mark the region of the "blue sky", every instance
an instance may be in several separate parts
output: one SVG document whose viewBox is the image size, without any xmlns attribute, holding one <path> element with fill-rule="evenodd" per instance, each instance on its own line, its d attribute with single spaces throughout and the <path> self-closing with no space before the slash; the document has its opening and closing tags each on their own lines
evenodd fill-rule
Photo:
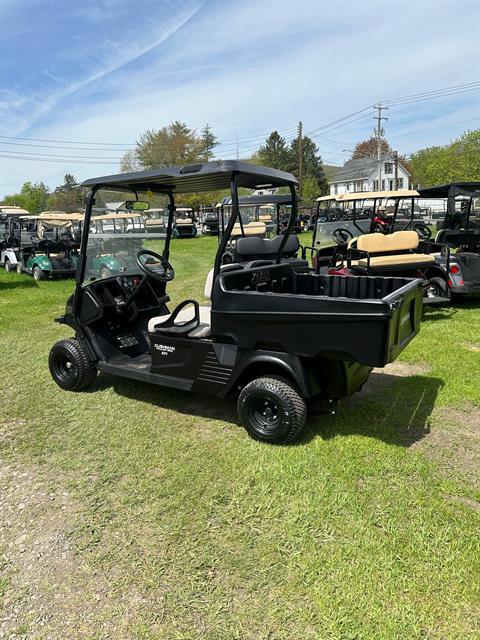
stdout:
<svg viewBox="0 0 480 640">
<path fill-rule="evenodd" d="M 355 142 L 371 134 L 373 112 L 362 112 L 348 124 L 316 131 L 321 127 L 376 102 L 479 80 L 480 72 L 480 3 L 459 0 L 451 2 L 336 1 L 242 0 L 1 0 L 0 9 L 2 52 L 0 79 L 0 151 L 17 157 L 0 159 L 0 195 L 17 190 L 24 180 L 42 180 L 54 188 L 68 170 L 80 179 L 118 171 L 118 159 L 146 128 L 159 128 L 178 118 L 196 129 L 208 122 L 223 142 L 217 153 L 223 157 L 235 157 L 238 142 L 241 157 L 252 153 L 267 132 L 278 128 L 290 140 L 300 119 L 308 133 L 313 130 L 324 162 L 342 163 Z M 446 143 L 464 130 L 480 126 L 479 90 L 416 103 L 391 106 L 384 129 L 393 146 L 405 154 L 423 146 Z M 99 145 L 35 142 L 19 138 L 109 143 Z M 25 155 L 37 157 L 39 161 L 25 160 Z"/>
</svg>

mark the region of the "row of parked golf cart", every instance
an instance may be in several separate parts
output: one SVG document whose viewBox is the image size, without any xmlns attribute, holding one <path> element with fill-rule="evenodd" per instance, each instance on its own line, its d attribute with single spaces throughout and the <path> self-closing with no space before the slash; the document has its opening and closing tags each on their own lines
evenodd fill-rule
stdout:
<svg viewBox="0 0 480 640">
<path fill-rule="evenodd" d="M 224 161 L 101 177 L 85 181 L 88 192 L 78 255 L 75 290 L 66 303 L 65 314 L 56 320 L 72 328 L 75 336 L 54 344 L 49 357 L 51 376 L 64 390 L 79 391 L 93 384 L 98 372 L 221 398 L 236 393 L 239 419 L 252 438 L 281 444 L 296 439 L 304 427 L 309 407 L 332 412 L 337 400 L 360 389 L 373 369 L 393 361 L 420 330 L 427 267 L 437 266 L 451 280 L 452 255 L 479 261 L 478 245 L 469 244 L 471 237 L 478 237 L 472 201 L 480 196 L 479 185 L 458 185 L 440 188 L 448 192 L 450 218 L 458 223 L 456 200 L 469 200 L 468 212 L 461 219 L 462 228 L 444 227 L 444 234 L 427 250 L 417 232 L 410 228 L 396 230 L 398 213 L 387 234 L 362 232 L 344 242 L 323 246 L 319 239 L 321 220 L 319 214 L 312 244 L 304 248 L 293 231 L 298 217 L 297 182 L 292 174 L 236 161 Z M 224 204 L 219 220 L 219 241 L 211 269 L 206 275 L 204 296 L 212 302 L 208 305 L 189 298 L 169 309 L 168 283 L 176 277 L 170 258 L 176 196 L 229 188 L 232 199 Z M 166 231 L 96 229 L 93 207 L 97 193 L 103 190 L 130 192 L 132 199 L 124 204 L 129 211 L 147 209 L 151 194 L 166 196 L 169 202 Z M 286 188 L 289 193 L 274 204 L 270 219 L 250 219 L 246 212 L 250 202 L 239 199 L 238 188 L 258 189 L 267 186 L 271 189 Z M 118 271 L 101 272 L 92 266 L 105 247 L 113 254 L 130 257 Z M 281 207 L 287 207 L 289 221 L 282 228 Z M 480 277 L 471 284 L 470 293 L 480 291 Z M 460 244 L 453 237 L 463 236 Z"/>
</svg>

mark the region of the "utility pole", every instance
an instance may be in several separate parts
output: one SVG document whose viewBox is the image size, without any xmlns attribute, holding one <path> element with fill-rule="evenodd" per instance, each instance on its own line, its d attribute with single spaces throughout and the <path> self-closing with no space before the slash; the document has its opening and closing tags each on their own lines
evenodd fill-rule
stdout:
<svg viewBox="0 0 480 640">
<path fill-rule="evenodd" d="M 398 190 L 398 182 L 399 164 L 398 151 L 394 151 L 394 160 L 395 164 L 394 167 L 395 171 L 394 178 L 394 186 L 395 190 Z"/>
<path fill-rule="evenodd" d="M 298 127 L 298 159 L 299 181 L 299 195 L 302 196 L 303 186 L 303 125 L 300 120 Z"/>
<path fill-rule="evenodd" d="M 382 153 L 381 144 L 384 134 L 384 130 L 382 126 L 382 120 L 388 120 L 388 118 L 382 116 L 382 111 L 389 108 L 382 106 L 381 101 L 373 108 L 377 110 L 377 114 L 374 118 L 377 120 L 377 124 L 375 132 L 375 136 L 377 140 L 377 151 L 378 173 L 378 191 L 382 191 L 382 159 L 381 161 Z"/>
</svg>

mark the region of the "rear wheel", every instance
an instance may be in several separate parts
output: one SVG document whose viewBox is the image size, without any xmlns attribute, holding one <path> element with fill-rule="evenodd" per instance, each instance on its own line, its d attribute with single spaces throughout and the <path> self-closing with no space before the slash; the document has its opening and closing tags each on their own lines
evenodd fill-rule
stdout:
<svg viewBox="0 0 480 640">
<path fill-rule="evenodd" d="M 17 263 L 17 265 L 16 270 L 18 274 L 24 273 L 23 272 L 21 263 Z"/>
<path fill-rule="evenodd" d="M 36 281 L 40 281 L 48 279 L 47 278 L 47 272 L 46 272 L 38 266 L 35 266 L 32 273 L 33 277 Z"/>
<path fill-rule="evenodd" d="M 425 297 L 426 299 L 439 297 L 444 298 L 449 298 L 450 294 L 447 283 L 440 277 L 433 277 L 428 280 L 424 298 Z"/>
<path fill-rule="evenodd" d="M 12 272 L 16 269 L 6 257 L 4 267 L 6 272 Z"/>
<path fill-rule="evenodd" d="M 255 439 L 271 443 L 281 444 L 291 442 L 297 437 L 304 427 L 307 414 L 305 400 L 293 386 L 287 380 L 276 378 L 261 377 L 252 381 L 244 387 L 239 396 L 237 407 L 239 417 L 249 435 Z"/>
<path fill-rule="evenodd" d="M 53 345 L 49 355 L 49 366 L 50 372 L 55 382 L 63 389 L 73 391 L 79 391 L 91 385 L 97 375 L 97 369 L 88 359 L 87 355 L 81 343 L 74 338 L 59 341 Z"/>
</svg>

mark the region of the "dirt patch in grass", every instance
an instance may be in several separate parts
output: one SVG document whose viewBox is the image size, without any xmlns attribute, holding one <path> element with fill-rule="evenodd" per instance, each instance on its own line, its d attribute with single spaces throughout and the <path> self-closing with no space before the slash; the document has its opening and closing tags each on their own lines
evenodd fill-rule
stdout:
<svg viewBox="0 0 480 640">
<path fill-rule="evenodd" d="M 462 496 L 447 496 L 447 501 L 451 502 L 465 506 L 475 511 L 480 513 L 480 503 L 474 499 Z"/>
<path fill-rule="evenodd" d="M 412 364 L 401 362 L 393 362 L 382 368 L 374 368 L 367 382 L 358 396 L 369 396 L 377 394 L 382 391 L 391 384 L 400 378 L 423 375 L 430 371 L 430 367 L 426 364 Z"/>
<path fill-rule="evenodd" d="M 72 538 L 72 528 L 80 515 L 77 506 L 68 493 L 59 489 L 54 479 L 45 477 L 39 469 L 3 464 L 0 468 L 0 527 L 1 571 L 3 578 L 2 606 L 0 616 L 0 638 L 64 640 L 84 638 L 106 639 L 114 637 L 120 639 L 129 637 L 125 630 L 136 620 L 144 605 L 141 597 L 131 593 L 118 593 L 112 586 L 111 577 L 88 566 L 77 553 Z"/>
<path fill-rule="evenodd" d="M 466 350 L 473 352 L 480 352 L 480 344 L 472 343 L 467 342 L 462 345 Z"/>
<path fill-rule="evenodd" d="M 480 486 L 480 408 L 468 404 L 463 409 L 448 407 L 435 410 L 432 415 L 429 433 L 420 441 L 413 444 L 412 448 L 420 450 L 430 459 L 434 460 L 449 474 L 460 474 L 464 476 L 476 486 Z"/>
</svg>

